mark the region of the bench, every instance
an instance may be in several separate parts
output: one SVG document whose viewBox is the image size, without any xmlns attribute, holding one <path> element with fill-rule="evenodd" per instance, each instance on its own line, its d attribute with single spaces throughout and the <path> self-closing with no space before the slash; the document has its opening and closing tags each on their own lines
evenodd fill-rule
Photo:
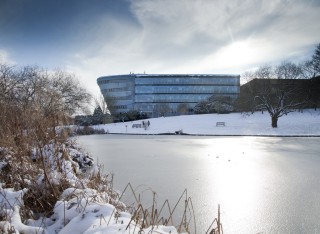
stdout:
<svg viewBox="0 0 320 234">
<path fill-rule="evenodd" d="M 133 123 L 132 128 L 141 128 L 143 126 L 140 124 L 134 124 Z"/>
<path fill-rule="evenodd" d="M 216 127 L 221 126 L 225 126 L 225 122 L 216 122 Z"/>
</svg>

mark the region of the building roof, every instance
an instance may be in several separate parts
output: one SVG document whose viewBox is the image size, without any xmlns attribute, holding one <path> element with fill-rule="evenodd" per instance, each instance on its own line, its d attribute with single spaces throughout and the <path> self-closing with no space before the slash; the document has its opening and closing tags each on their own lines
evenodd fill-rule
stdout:
<svg viewBox="0 0 320 234">
<path fill-rule="evenodd" d="M 143 78 L 155 78 L 159 77 L 163 78 L 182 77 L 191 77 L 189 78 L 196 77 L 217 77 L 221 78 L 238 77 L 240 78 L 240 75 L 230 74 L 138 74 L 130 73 L 132 74 L 114 75 L 106 76 L 102 76 L 97 79 L 99 81 L 100 79 L 109 78 L 115 78 L 113 79 L 120 78 L 128 77 Z"/>
</svg>

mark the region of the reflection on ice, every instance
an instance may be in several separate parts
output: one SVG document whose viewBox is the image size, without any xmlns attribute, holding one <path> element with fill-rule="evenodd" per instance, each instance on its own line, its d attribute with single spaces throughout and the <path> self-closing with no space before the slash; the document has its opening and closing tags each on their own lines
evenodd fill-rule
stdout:
<svg viewBox="0 0 320 234">
<path fill-rule="evenodd" d="M 186 187 L 192 199 L 196 214 L 198 233 L 205 233 L 206 229 L 216 215 L 218 204 L 221 204 L 221 216 L 224 233 L 309 233 L 320 232 L 320 204 L 319 200 L 320 188 L 320 156 L 319 138 L 274 138 L 240 137 L 206 137 L 166 136 L 133 136 L 102 135 L 80 137 L 79 141 L 104 165 L 107 171 L 114 172 L 115 176 L 115 187 L 121 190 L 129 181 L 135 186 L 144 185 L 157 192 L 159 205 L 168 198 L 171 204 L 175 203 Z M 142 196 L 148 196 L 146 191 Z"/>
</svg>

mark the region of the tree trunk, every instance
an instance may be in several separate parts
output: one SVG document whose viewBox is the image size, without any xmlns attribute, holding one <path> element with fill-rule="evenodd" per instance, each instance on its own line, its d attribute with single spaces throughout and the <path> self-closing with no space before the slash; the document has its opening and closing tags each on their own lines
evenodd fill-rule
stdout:
<svg viewBox="0 0 320 234">
<path fill-rule="evenodd" d="M 277 128 L 278 117 L 274 116 L 270 117 L 272 118 L 272 126 L 273 128 Z"/>
</svg>

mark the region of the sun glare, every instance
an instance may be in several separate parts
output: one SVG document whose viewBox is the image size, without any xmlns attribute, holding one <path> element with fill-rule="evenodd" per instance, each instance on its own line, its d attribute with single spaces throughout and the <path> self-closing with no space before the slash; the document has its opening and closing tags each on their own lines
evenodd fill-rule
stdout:
<svg viewBox="0 0 320 234">
<path fill-rule="evenodd" d="M 254 219 L 259 223 L 261 217 L 256 217 L 257 211 L 263 205 L 263 191 L 261 188 L 261 184 L 263 184 L 263 177 L 253 159 L 257 155 L 259 155 L 255 148 L 252 148 L 250 143 L 252 139 L 244 137 L 242 141 L 229 141 L 224 138 L 218 138 L 213 141 L 210 139 L 203 139 L 202 142 L 204 147 L 200 147 L 199 153 L 207 157 L 201 167 L 204 178 L 210 186 L 207 192 L 212 195 L 209 197 L 214 197 L 224 209 L 229 211 L 223 214 L 224 218 L 233 224 L 240 221 L 232 218 L 237 216 L 237 219 L 245 218 Z M 238 227 L 240 231 L 242 227 Z"/>
<path fill-rule="evenodd" d="M 247 64 L 254 63 L 257 58 L 256 52 L 251 42 L 249 41 L 237 41 L 225 47 L 224 47 L 220 50 L 214 55 L 215 59 L 215 65 L 218 67 L 238 67 Z"/>
</svg>

